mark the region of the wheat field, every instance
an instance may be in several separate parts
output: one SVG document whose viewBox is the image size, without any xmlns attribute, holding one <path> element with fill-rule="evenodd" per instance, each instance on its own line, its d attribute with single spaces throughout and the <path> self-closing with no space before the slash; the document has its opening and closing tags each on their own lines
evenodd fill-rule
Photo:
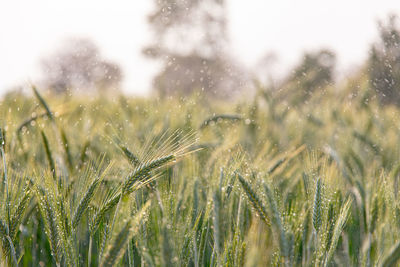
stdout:
<svg viewBox="0 0 400 267">
<path fill-rule="evenodd" d="M 113 101 L 103 98 L 62 98 L 49 96 L 34 88 L 32 97 L 10 92 L 0 103 L 1 151 L 0 216 L 1 266 L 397 266 L 400 258 L 400 205 L 399 188 L 400 162 L 400 111 L 395 107 L 378 105 L 367 89 L 355 92 L 344 85 L 339 91 L 331 88 L 314 95 L 302 105 L 292 106 L 260 90 L 253 99 L 238 101 L 209 101 L 197 96 L 165 99 L 145 99 L 122 96 Z"/>
</svg>

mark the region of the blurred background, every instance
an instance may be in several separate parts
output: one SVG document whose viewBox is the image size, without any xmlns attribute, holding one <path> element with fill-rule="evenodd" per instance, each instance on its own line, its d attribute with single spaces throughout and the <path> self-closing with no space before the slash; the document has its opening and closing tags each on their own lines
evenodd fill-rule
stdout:
<svg viewBox="0 0 400 267">
<path fill-rule="evenodd" d="M 307 88 L 293 95 L 300 101 L 314 90 L 358 76 L 367 75 L 372 85 L 388 102 L 394 101 L 384 96 L 394 95 L 393 89 L 400 78 L 400 26 L 397 16 L 400 12 L 400 2 L 395 0 L 366 1 L 356 0 L 321 1 L 315 0 L 296 1 L 292 0 L 273 1 L 253 0 L 246 1 L 232 0 L 215 0 L 91 1 L 81 1 L 18 0 L 14 1 L 2 1 L 0 5 L 0 94 L 14 90 L 21 90 L 32 82 L 54 94 L 97 93 L 106 94 L 120 92 L 132 95 L 152 95 L 169 96 L 176 93 L 185 95 L 201 92 L 214 97 L 235 96 L 253 91 L 254 87 L 261 86 L 277 91 L 286 91 L 293 87 Z"/>
</svg>

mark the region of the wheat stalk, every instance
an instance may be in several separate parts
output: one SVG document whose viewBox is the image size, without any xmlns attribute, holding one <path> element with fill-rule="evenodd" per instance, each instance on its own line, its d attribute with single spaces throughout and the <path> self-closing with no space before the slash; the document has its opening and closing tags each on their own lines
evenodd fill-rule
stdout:
<svg viewBox="0 0 400 267">
<path fill-rule="evenodd" d="M 57 181 L 57 177 L 55 165 L 53 158 L 48 141 L 48 140 L 44 132 L 42 131 L 41 130 L 41 134 L 46 154 L 49 164 L 50 168 L 54 181 Z"/>
<path fill-rule="evenodd" d="M 54 118 L 53 114 L 50 109 L 43 97 L 41 96 L 36 87 L 32 85 L 32 89 L 35 95 L 39 101 L 41 105 L 42 105 L 46 112 L 48 117 L 52 120 L 54 120 Z"/>
</svg>

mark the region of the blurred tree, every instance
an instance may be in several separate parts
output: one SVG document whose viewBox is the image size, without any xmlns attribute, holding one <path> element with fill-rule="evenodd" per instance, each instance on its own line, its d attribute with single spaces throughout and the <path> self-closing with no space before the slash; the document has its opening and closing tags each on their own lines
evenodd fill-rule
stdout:
<svg viewBox="0 0 400 267">
<path fill-rule="evenodd" d="M 368 71 L 370 78 L 370 85 L 376 92 L 381 103 L 386 104 L 394 104 L 400 106 L 400 29 L 398 23 L 398 16 L 390 15 L 386 24 L 379 22 L 379 34 L 380 38 L 379 41 L 372 45 L 368 62 Z"/>
<path fill-rule="evenodd" d="M 143 52 L 147 56 L 160 60 L 163 66 L 161 71 L 154 79 L 155 90 L 161 95 L 169 95 L 173 93 L 191 94 L 195 90 L 202 90 L 208 95 L 223 96 L 230 95 L 239 90 L 244 78 L 238 66 L 226 52 L 228 43 L 226 25 L 226 13 L 224 0 L 161 0 L 155 2 L 155 10 L 149 17 L 149 23 L 154 31 L 155 37 L 153 45 L 146 47 Z"/>
<path fill-rule="evenodd" d="M 285 79 L 281 87 L 280 91 L 285 97 L 289 97 L 293 104 L 305 101 L 309 97 L 318 90 L 327 86 L 334 81 L 334 73 L 336 61 L 336 57 L 334 53 L 328 50 L 319 50 L 321 51 L 310 53 L 306 53 L 303 58 L 300 64 L 294 68 L 290 75 Z"/>
<path fill-rule="evenodd" d="M 279 58 L 277 54 L 274 52 L 268 52 L 258 60 L 252 72 L 253 73 L 255 82 L 260 84 L 257 86 L 261 86 L 271 88 L 271 90 L 275 90 L 273 89 L 276 88 L 276 83 L 278 82 L 277 77 L 280 76 L 276 73 L 276 69 Z"/>
<path fill-rule="evenodd" d="M 71 39 L 66 42 L 62 48 L 53 55 L 47 58 L 42 61 L 42 69 L 44 74 L 44 78 L 43 82 L 45 87 L 50 89 L 53 93 L 64 93 L 69 91 L 90 92 L 88 93 L 99 92 L 105 92 L 111 90 L 118 90 L 122 77 L 122 72 L 119 66 L 102 58 L 98 48 L 90 39 Z"/>
</svg>

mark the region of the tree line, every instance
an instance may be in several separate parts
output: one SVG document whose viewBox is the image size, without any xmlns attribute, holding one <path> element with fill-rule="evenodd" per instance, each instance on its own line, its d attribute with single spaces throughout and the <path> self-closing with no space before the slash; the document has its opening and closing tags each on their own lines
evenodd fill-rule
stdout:
<svg viewBox="0 0 400 267">
<path fill-rule="evenodd" d="M 251 87 L 257 79 L 254 73 L 242 66 L 231 53 L 230 44 L 227 29 L 227 19 L 226 0 L 188 0 L 184 1 L 168 0 L 154 1 L 154 9 L 148 17 L 148 22 L 153 32 L 153 40 L 142 51 L 145 56 L 160 63 L 163 67 L 153 80 L 153 91 L 161 97 L 199 93 L 209 97 L 234 97 Z M 123 76 L 122 68 L 117 64 L 103 58 L 98 47 L 89 39 L 78 39 L 67 43 L 58 51 L 41 62 L 44 76 L 42 84 L 53 92 L 59 94 L 78 91 L 97 92 L 106 92 L 119 90 Z M 367 76 L 369 88 L 383 104 L 400 105 L 400 28 L 397 15 L 389 15 L 386 21 L 378 23 L 379 35 L 376 42 L 371 45 L 368 58 L 359 72 Z M 263 83 L 262 86 L 279 98 L 284 98 L 292 104 L 303 103 L 309 96 L 330 86 L 335 84 L 336 56 L 333 51 L 322 49 L 303 54 L 301 61 L 282 79 L 274 83 Z M 268 72 L 260 75 L 268 76 Z"/>
</svg>

